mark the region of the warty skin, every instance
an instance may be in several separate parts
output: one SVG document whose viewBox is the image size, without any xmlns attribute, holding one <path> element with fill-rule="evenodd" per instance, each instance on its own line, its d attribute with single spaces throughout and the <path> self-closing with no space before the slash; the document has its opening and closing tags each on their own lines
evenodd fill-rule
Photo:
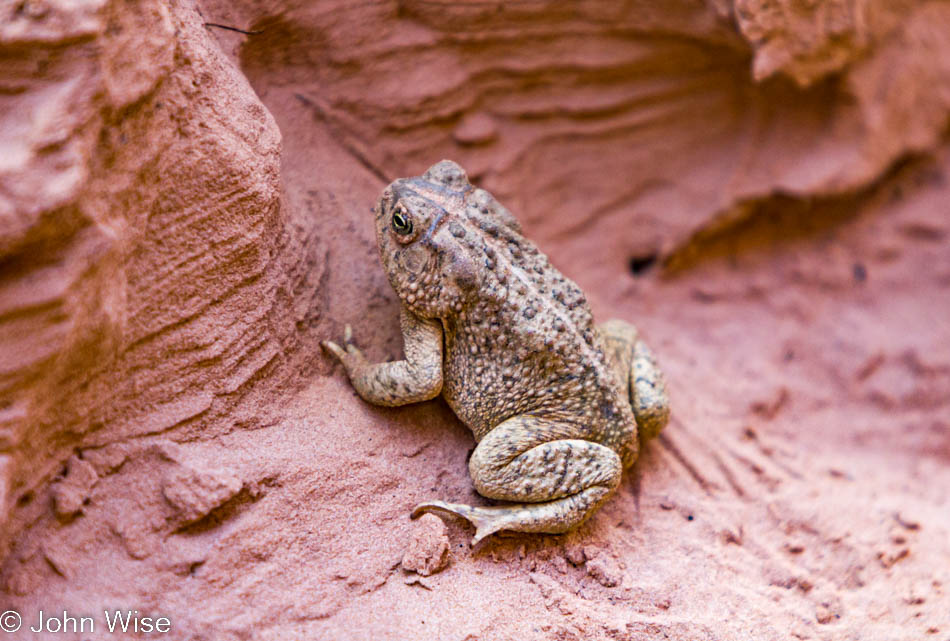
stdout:
<svg viewBox="0 0 950 641">
<path fill-rule="evenodd" d="M 604 502 L 620 482 L 622 469 L 635 463 L 642 442 L 656 436 L 669 419 L 669 403 L 663 378 L 653 355 L 632 325 L 616 319 L 597 326 L 581 289 L 552 266 L 545 255 L 523 236 L 518 221 L 491 194 L 470 184 L 460 165 L 443 160 L 418 177 L 399 179 L 387 186 L 374 210 L 381 263 L 402 305 L 400 316 L 405 358 L 396 362 L 370 363 L 355 346 L 348 326 L 343 347 L 329 340 L 322 345 L 340 360 L 360 397 L 371 403 L 393 407 L 442 396 L 479 442 L 469 461 L 470 475 L 479 494 L 515 504 L 483 508 L 432 500 L 415 507 L 413 517 L 430 510 L 459 514 L 476 527 L 473 545 L 498 530 L 561 533 L 577 527 Z"/>
</svg>

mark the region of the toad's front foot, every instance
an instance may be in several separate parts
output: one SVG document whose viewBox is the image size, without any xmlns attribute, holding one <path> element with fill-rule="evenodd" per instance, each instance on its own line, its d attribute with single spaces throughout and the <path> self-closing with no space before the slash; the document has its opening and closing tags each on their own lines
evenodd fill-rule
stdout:
<svg viewBox="0 0 950 641">
<path fill-rule="evenodd" d="M 344 366 L 348 374 L 351 378 L 356 370 L 360 367 L 366 365 L 366 360 L 361 351 L 352 343 L 352 329 L 348 323 L 344 329 L 343 347 L 332 341 L 321 341 L 322 347 L 333 354 Z"/>
<path fill-rule="evenodd" d="M 342 363 L 350 380 L 358 394 L 365 400 L 376 405 L 398 406 L 430 399 L 438 395 L 442 385 L 442 351 L 443 341 L 441 323 L 437 320 L 421 319 L 403 309 L 401 316 L 401 325 L 404 341 L 405 360 L 372 364 L 352 342 L 352 328 L 347 324 L 344 334 L 343 347 L 332 341 L 323 341 L 322 346 Z"/>
</svg>

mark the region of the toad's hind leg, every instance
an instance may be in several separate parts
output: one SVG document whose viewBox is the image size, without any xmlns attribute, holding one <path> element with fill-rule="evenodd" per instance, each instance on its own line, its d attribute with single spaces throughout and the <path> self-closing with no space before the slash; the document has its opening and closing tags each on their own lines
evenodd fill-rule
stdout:
<svg viewBox="0 0 950 641">
<path fill-rule="evenodd" d="M 606 342 L 610 361 L 624 388 L 628 390 L 630 403 L 637 423 L 639 439 L 642 443 L 658 435 L 669 419 L 670 407 L 663 377 L 652 351 L 639 336 L 637 330 L 633 325 L 621 320 L 610 320 L 597 327 Z"/>
<path fill-rule="evenodd" d="M 598 443 L 570 437 L 579 434 L 576 427 L 531 416 L 518 416 L 507 420 L 489 432 L 481 441 L 473 453 L 469 463 L 470 473 L 477 491 L 488 498 L 519 502 L 508 506 L 480 507 L 436 501 L 424 503 L 414 508 L 413 518 L 428 510 L 447 511 L 463 517 L 477 527 L 473 545 L 492 533 L 502 530 L 548 533 L 562 533 L 577 527 L 602 504 L 619 483 L 622 471 L 620 457 L 612 450 Z"/>
</svg>

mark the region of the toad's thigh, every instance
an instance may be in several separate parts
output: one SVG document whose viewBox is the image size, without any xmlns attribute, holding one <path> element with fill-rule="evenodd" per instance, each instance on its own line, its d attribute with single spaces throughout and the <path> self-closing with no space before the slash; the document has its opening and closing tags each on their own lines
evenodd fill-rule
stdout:
<svg viewBox="0 0 950 641">
<path fill-rule="evenodd" d="M 628 393 L 628 399 L 639 429 L 639 438 L 642 443 L 655 437 L 668 422 L 670 414 L 670 405 L 664 379 L 653 352 L 640 337 L 634 326 L 622 320 L 610 320 L 597 327 L 604 339 L 608 352 L 608 361 L 615 372 L 618 380 Z"/>
<path fill-rule="evenodd" d="M 620 458 L 616 452 L 598 443 L 576 438 L 577 428 L 565 424 L 532 416 L 520 416 L 509 419 L 489 432 L 481 441 L 470 459 L 469 466 L 474 485 L 481 495 L 491 498 L 512 501 L 539 502 L 576 494 L 588 488 L 599 486 L 610 491 L 619 484 L 622 469 Z"/>
</svg>

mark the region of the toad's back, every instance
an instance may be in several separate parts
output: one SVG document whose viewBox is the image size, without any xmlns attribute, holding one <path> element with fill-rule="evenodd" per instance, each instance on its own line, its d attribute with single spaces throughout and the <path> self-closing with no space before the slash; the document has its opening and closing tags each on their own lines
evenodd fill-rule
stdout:
<svg viewBox="0 0 950 641">
<path fill-rule="evenodd" d="M 584 429 L 585 438 L 607 445 L 619 453 L 635 436 L 635 422 L 621 385 L 605 354 L 605 346 L 581 289 L 552 266 L 545 255 L 521 235 L 517 227 L 478 202 L 477 192 L 458 222 L 460 228 L 455 233 L 480 267 L 478 294 L 453 318 L 444 320 L 445 351 L 443 395 L 456 413 L 473 431 L 479 440 L 490 430 L 513 415 L 526 414 L 552 418 Z"/>
</svg>

